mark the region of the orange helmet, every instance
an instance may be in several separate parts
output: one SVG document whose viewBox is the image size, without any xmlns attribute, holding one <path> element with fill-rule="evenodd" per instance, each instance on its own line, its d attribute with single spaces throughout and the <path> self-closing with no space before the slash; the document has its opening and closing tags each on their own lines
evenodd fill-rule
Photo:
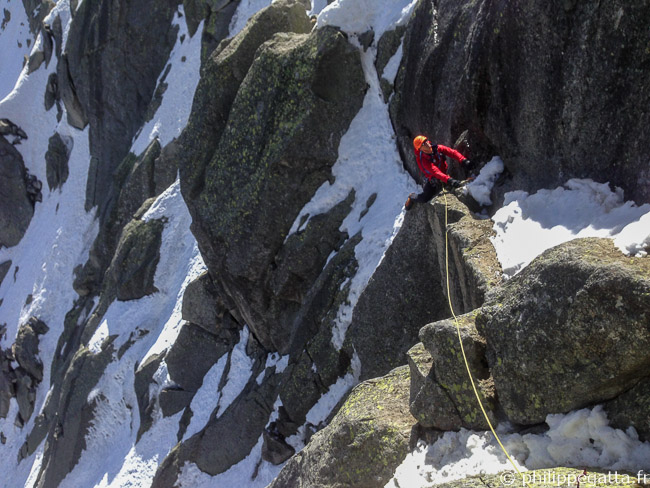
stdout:
<svg viewBox="0 0 650 488">
<path fill-rule="evenodd" d="M 414 148 L 419 151 L 422 145 L 427 139 L 428 138 L 423 135 L 418 135 L 413 141 Z"/>
</svg>

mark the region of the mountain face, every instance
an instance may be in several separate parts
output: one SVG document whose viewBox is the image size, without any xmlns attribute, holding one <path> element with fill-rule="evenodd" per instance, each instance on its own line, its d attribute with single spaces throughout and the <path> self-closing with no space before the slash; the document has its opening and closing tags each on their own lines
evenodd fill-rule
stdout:
<svg viewBox="0 0 650 488">
<path fill-rule="evenodd" d="M 11 486 L 385 486 L 414 445 L 460 429 L 488 430 L 490 423 L 509 422 L 515 430 L 540 429 L 547 416 L 601 404 L 616 428 L 634 428 L 642 440 L 649 440 L 650 262 L 646 256 L 626 256 L 607 238 L 576 239 L 544 252 L 518 275 L 506 280 L 494 246 L 491 216 L 510 190 L 533 191 L 580 177 L 610 183 L 639 205 L 649 202 L 648 136 L 647 31 L 650 9 L 644 5 L 512 2 L 386 1 L 381 16 L 367 3 L 244 0 L 25 2 L 7 2 L 0 40 L 12 56 L 21 56 L 26 35 L 33 46 L 14 87 L 0 103 L 0 448 Z M 484 210 L 467 194 L 447 192 L 405 214 L 402 204 L 420 177 L 410 143 L 419 133 L 456 148 L 481 167 L 498 154 L 507 168 L 492 190 L 494 206 Z M 486 419 L 477 404 L 462 354 L 486 409 Z M 461 180 L 467 176 L 457 164 L 450 173 Z"/>
</svg>

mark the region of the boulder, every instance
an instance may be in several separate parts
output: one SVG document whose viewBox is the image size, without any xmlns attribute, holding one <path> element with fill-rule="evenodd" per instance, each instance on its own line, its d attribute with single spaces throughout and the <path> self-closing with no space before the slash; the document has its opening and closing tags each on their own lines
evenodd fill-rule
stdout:
<svg viewBox="0 0 650 488">
<path fill-rule="evenodd" d="M 49 329 L 45 323 L 34 317 L 30 317 L 28 321 L 20 326 L 18 330 L 15 342 L 12 348 L 13 356 L 18 363 L 31 378 L 36 382 L 42 381 L 43 377 L 43 364 L 39 357 L 39 340 L 38 336 L 46 333 Z"/>
<path fill-rule="evenodd" d="M 164 359 L 167 366 L 170 379 L 181 390 L 195 393 L 202 385 L 204 376 L 220 357 L 229 352 L 239 340 L 239 335 L 236 330 L 222 330 L 220 338 L 191 323 L 185 323 L 182 327 L 177 338 L 166 353 Z"/>
<path fill-rule="evenodd" d="M 217 291 L 207 271 L 188 284 L 183 295 L 182 308 L 182 318 L 198 326 L 211 333 L 216 333 L 222 316 L 224 311 L 219 307 Z"/>
<path fill-rule="evenodd" d="M 23 5 L 27 14 L 29 22 L 29 28 L 32 33 L 37 34 L 41 28 L 43 21 L 55 5 L 56 3 L 51 0 L 24 0 Z"/>
<path fill-rule="evenodd" d="M 113 259 L 106 273 L 104 284 L 105 300 L 110 301 L 110 296 L 115 296 L 118 300 L 125 301 L 138 299 L 157 291 L 154 282 L 155 271 L 160 257 L 160 248 L 164 224 L 161 219 L 145 221 L 134 219 L 125 227 L 119 242 Z"/>
<path fill-rule="evenodd" d="M 306 33 L 312 29 L 302 6 L 297 1 L 283 0 L 273 4 L 254 15 L 243 30 L 233 38 L 222 42 L 205 63 L 200 80 L 195 93 L 194 106 L 186 128 L 181 135 L 179 143 L 182 148 L 179 165 L 181 188 L 191 210 L 192 199 L 200 193 L 203 186 L 206 167 L 214 155 L 228 120 L 228 116 L 240 86 L 253 61 L 257 49 L 277 32 L 291 32 Z"/>
<path fill-rule="evenodd" d="M 15 138 L 12 144 L 19 144 L 22 139 L 27 139 L 28 137 L 24 130 L 8 119 L 2 118 L 0 121 L 0 135 L 5 136 L 11 135 Z"/>
<path fill-rule="evenodd" d="M 350 279 L 356 272 L 358 267 L 355 255 L 355 248 L 361 238 L 359 234 L 349 239 L 333 257 L 305 296 L 304 303 L 293 324 L 289 349 L 290 359 L 288 367 L 283 371 L 279 389 L 285 415 L 278 420 L 278 429 L 286 436 L 294 434 L 298 426 L 305 424 L 307 414 L 320 398 L 338 379 L 351 371 L 352 357 L 346 348 L 339 350 L 333 345 L 333 329 L 339 310 L 348 299 Z"/>
<path fill-rule="evenodd" d="M 451 319 L 437 322 L 423 327 L 420 333 L 420 339 L 432 358 L 433 364 L 430 376 L 453 404 L 455 412 L 461 418 L 461 424 L 455 426 L 454 431 L 461 427 L 473 430 L 488 430 L 489 426 L 476 397 L 467 369 L 469 366 L 474 384 L 481 398 L 481 402 L 493 425 L 496 425 L 495 411 L 497 406 L 493 382 L 490 376 L 486 358 L 486 341 L 477 331 L 474 323 L 476 312 L 457 317 L 462 343 L 462 351 L 459 341 L 458 332 L 455 321 Z M 419 396 L 419 402 L 429 403 L 422 391 Z M 436 397 L 431 397 L 432 404 L 439 403 Z M 463 350 L 467 359 L 467 367 L 463 356 Z M 443 399 L 443 405 L 448 400 Z"/>
<path fill-rule="evenodd" d="M 13 368 L 11 366 L 12 359 L 10 353 L 4 351 L 0 349 L 0 418 L 6 418 L 9 411 L 11 398 L 15 397 L 14 378 Z"/>
<path fill-rule="evenodd" d="M 202 20 L 204 21 L 202 36 L 201 57 L 202 66 L 204 65 L 210 55 L 222 40 L 226 39 L 230 33 L 230 26 L 233 17 L 240 3 L 240 0 L 184 0 L 183 4 L 185 12 L 185 16 L 189 34 L 193 36 Z"/>
<path fill-rule="evenodd" d="M 496 251 L 490 239 L 494 234 L 491 220 L 477 218 L 470 210 L 466 202 L 461 201 L 455 194 L 438 195 L 427 208 L 429 221 L 431 226 L 437 259 L 442 290 L 447 294 L 447 270 L 449 280 L 451 300 L 455 313 L 459 315 L 469 312 L 481 306 L 484 302 L 486 293 L 502 283 L 502 269 L 496 255 Z M 448 246 L 448 252 L 444 249 Z"/>
<path fill-rule="evenodd" d="M 44 104 L 46 111 L 49 111 L 54 105 L 60 101 L 60 97 L 58 85 L 58 77 L 55 71 L 48 76 L 48 80 L 46 86 L 44 97 Z"/>
<path fill-rule="evenodd" d="M 187 391 L 179 388 L 171 387 L 167 387 L 162 389 L 158 397 L 158 401 L 163 417 L 169 417 L 183 410 L 190 405 L 196 391 Z"/>
<path fill-rule="evenodd" d="M 156 397 L 151 395 L 152 390 L 149 386 L 154 382 L 153 376 L 157 371 L 160 366 L 163 359 L 163 353 L 149 356 L 142 364 L 137 365 L 135 372 L 134 389 L 138 403 L 140 422 L 137 435 L 138 442 L 142 435 L 150 428 L 153 423 L 153 416 L 156 405 Z"/>
<path fill-rule="evenodd" d="M 89 396 L 111 361 L 115 352 L 112 343 L 115 337 L 105 341 L 99 354 L 94 354 L 86 348 L 82 347 L 77 350 L 61 382 L 60 390 L 56 388 L 59 408 L 53 411 L 49 423 L 48 441 L 45 445 L 41 467 L 34 486 L 59 486 L 68 473 L 73 469 L 86 446 L 85 436 L 92 424 L 97 403 L 102 401 L 101 395 L 89 400 Z"/>
<path fill-rule="evenodd" d="M 279 465 L 283 463 L 295 453 L 295 449 L 286 443 L 284 436 L 278 432 L 275 423 L 272 423 L 270 427 L 263 432 L 262 459 L 275 465 Z"/>
<path fill-rule="evenodd" d="M 256 444 L 269 421 L 277 393 L 278 375 L 272 375 L 259 384 L 255 381 L 257 376 L 261 372 L 261 368 L 256 368 L 252 373 L 249 381 L 241 393 L 219 416 L 213 415 L 201 431 L 174 447 L 160 465 L 151 485 L 163 488 L 172 488 L 176 483 L 179 473 L 187 461 L 193 462 L 200 470 L 213 476 L 224 472 L 247 457 Z"/>
<path fill-rule="evenodd" d="M 0 264 L 0 285 L 4 280 L 4 279 L 11 268 L 12 262 L 11 260 L 8 260 L 1 263 Z"/>
<path fill-rule="evenodd" d="M 407 26 L 400 26 L 395 29 L 386 32 L 382 35 L 377 44 L 377 52 L 375 66 L 380 80 L 380 84 L 385 102 L 388 102 L 394 88 L 392 79 L 388 80 L 384 75 L 384 70 L 387 64 L 400 46 Z"/>
<path fill-rule="evenodd" d="M 141 155 L 137 156 L 131 153 L 123 160 L 118 168 L 114 177 L 114 182 L 119 182 L 119 196 L 117 206 L 117 222 L 128 222 L 146 199 L 155 195 L 154 188 L 155 160 L 161 155 L 161 145 L 156 137 L 149 145 Z"/>
<path fill-rule="evenodd" d="M 57 131 L 49 140 L 48 145 L 48 149 L 45 155 L 46 167 L 46 174 L 48 186 L 50 190 L 61 188 L 66 181 L 69 174 L 68 163 L 73 144 L 73 138 L 66 136 L 61 136 Z"/>
<path fill-rule="evenodd" d="M 404 159 L 409 159 L 409 169 L 416 175 L 411 140 L 419 132 L 450 146 L 465 129 L 490 143 L 491 153 L 472 152 L 465 155 L 474 160 L 487 160 L 494 154 L 500 155 L 513 177 L 512 183 L 501 190 L 518 189 L 533 192 L 541 188 L 555 187 L 574 177 L 608 181 L 624 189 L 627 197 L 641 203 L 650 201 L 649 168 L 650 146 L 638 142 L 646 139 L 645 131 L 650 121 L 650 114 L 645 108 L 650 101 L 650 88 L 642 75 L 648 55 L 643 33 L 650 20 L 650 5 L 617 0 L 603 4 L 568 1 L 562 6 L 528 0 L 509 4 L 445 0 L 436 3 L 418 2 L 405 35 L 403 58 L 391 111 Z"/>
<path fill-rule="evenodd" d="M 19 243 L 28 228 L 33 214 L 33 206 L 28 196 L 26 180 L 27 173 L 20 153 L 4 137 L 0 135 L 0 247 L 12 247 Z"/>
<path fill-rule="evenodd" d="M 106 207 L 100 218 L 100 227 L 99 232 L 90 250 L 87 262 L 75 268 L 74 290 L 80 295 L 85 296 L 99 292 L 107 269 L 116 252 L 118 241 L 125 227 L 134 218 L 139 220 L 153 202 L 155 197 L 162 193 L 176 179 L 176 146 L 174 140 L 161 149 L 158 139 L 154 139 L 141 155 L 137 156 L 131 153 L 124 158 L 112 176 L 112 184 L 115 195 Z"/>
<path fill-rule="evenodd" d="M 574 240 L 547 250 L 522 271 L 499 288 L 494 288 L 476 317 L 476 327 L 487 342 L 487 358 L 500 402 L 509 418 L 516 423 L 531 424 L 543 421 L 548 413 L 562 413 L 614 398 L 629 389 L 646 376 L 650 362 L 650 326 L 646 315 L 650 305 L 650 258 L 628 258 L 618 250 L 610 239 L 589 238 Z"/>
<path fill-rule="evenodd" d="M 610 420 L 610 426 L 624 430 L 631 426 L 635 428 L 641 439 L 645 441 L 650 441 L 650 377 L 644 377 L 629 390 L 624 392 L 614 399 L 604 403 L 604 408 Z"/>
<path fill-rule="evenodd" d="M 410 388 L 409 408 L 411 413 L 421 426 L 425 428 L 431 428 L 446 431 L 458 430 L 463 423 L 458 411 L 449 394 L 437 381 L 434 374 L 434 360 L 422 343 L 418 343 L 408 351 L 408 360 L 411 381 Z"/>
<path fill-rule="evenodd" d="M 14 372 L 15 376 L 14 383 L 16 404 L 18 405 L 18 413 L 15 420 L 15 425 L 22 428 L 30 418 L 34 410 L 36 395 L 36 385 L 32 376 L 22 368 L 17 368 Z"/>
<path fill-rule="evenodd" d="M 366 86 L 358 52 L 337 29 L 324 28 L 307 35 L 280 33 L 259 48 L 251 65 L 254 44 L 260 41 L 258 32 L 268 18 L 277 22 L 278 15 L 286 22 L 297 16 L 296 23 L 304 30 L 311 28 L 302 4 L 276 2 L 253 18 L 246 28 L 221 51 L 215 51 L 203 76 L 204 86 L 198 88 L 191 120 L 180 141 L 190 164 L 181 165 L 181 188 L 193 218 L 192 228 L 212 277 L 232 300 L 243 318 L 266 349 L 284 352 L 289 342 L 290 328 L 282 325 L 293 323 L 292 314 L 286 314 L 287 307 L 297 312 L 296 300 L 283 300 L 274 296 L 272 277 L 277 258 L 291 264 L 291 256 L 280 255 L 293 222 L 321 184 L 331 177 L 331 167 L 337 159 L 338 142 L 361 105 Z M 321 269 L 328 257 L 317 256 L 312 269 Z M 210 79 L 206 76 L 220 66 L 226 68 Z M 228 105 L 239 82 L 233 106 Z"/>
<path fill-rule="evenodd" d="M 403 366 L 382 377 L 365 381 L 353 389 L 328 426 L 315 434 L 305 448 L 290 459 L 275 480 L 270 484 L 269 488 L 334 487 L 383 487 L 391 478 L 395 470 L 409 452 L 412 432 L 415 420 L 409 412 L 409 371 L 407 366 Z"/>
</svg>

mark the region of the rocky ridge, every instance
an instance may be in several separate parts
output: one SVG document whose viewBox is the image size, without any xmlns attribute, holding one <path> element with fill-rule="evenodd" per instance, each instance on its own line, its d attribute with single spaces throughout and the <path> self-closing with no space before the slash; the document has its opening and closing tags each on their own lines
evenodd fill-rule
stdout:
<svg viewBox="0 0 650 488">
<path fill-rule="evenodd" d="M 215 477 L 246 459 L 262 438 L 261 461 L 284 466 L 271 486 L 383 486 L 418 439 L 435 439 L 442 431 L 487 428 L 467 379 L 447 298 L 458 315 L 463 345 L 491 420 L 538 427 L 547 415 L 603 403 L 617 427 L 634 426 L 644 439 L 648 439 L 648 311 L 650 304 L 649 258 L 626 258 L 606 239 L 576 240 L 549 250 L 513 279 L 504 283 L 490 238 L 492 223 L 473 214 L 464 197 L 448 194 L 410 212 L 355 306 L 345 342 L 339 349 L 331 342 L 337 309 L 348 300 L 349 282 L 358 267 L 355 249 L 364 236 L 339 231 L 356 197 L 353 191 L 327 212 L 309 217 L 295 234 L 289 232 L 300 211 L 322 184 L 332 180 L 339 142 L 362 104 L 367 89 L 359 52 L 345 33 L 332 27 L 313 29 L 304 2 L 281 0 L 260 11 L 233 39 L 222 39 L 238 2 L 186 2 L 187 23 L 194 28 L 203 20 L 203 68 L 189 123 L 179 138 L 163 146 L 155 139 L 142 154 L 128 154 L 129 142 L 156 101 L 156 82 L 174 41 L 177 2 L 149 6 L 147 20 L 118 3 L 83 2 L 75 14 L 66 51 L 55 53 L 59 62 L 53 99 L 62 102 L 71 126 L 90 126 L 91 163 L 86 204 L 99 207 L 100 230 L 85 264 L 76 268 L 74 286 L 78 297 L 65 319 L 51 366 L 39 360 L 39 340 L 53 328 L 32 316 L 0 350 L 0 418 L 8 417 L 13 401 L 19 406 L 13 423 L 26 429 L 21 450 L 13 456 L 23 463 L 42 447 L 42 461 L 34 486 L 58 486 L 73 469 L 87 446 L 87 435 L 108 398 L 93 393 L 108 368 L 147 340 L 147 324 L 134 324 L 127 341 L 116 335 L 93 341 L 110 306 L 159 294 L 155 279 L 166 220 L 144 218 L 156 199 L 172 185 L 179 170 L 182 195 L 192 218 L 192 229 L 207 269 L 183 291 L 182 322 L 176 340 L 161 352 L 128 364 L 133 397 L 128 405 L 140 441 L 160 419 L 178 419 L 174 442 L 153 477 L 153 486 L 175 486 L 188 463 Z M 578 61 L 552 89 L 567 93 L 597 60 L 575 47 L 586 38 L 609 47 L 607 18 L 616 17 L 619 6 L 605 8 L 602 20 L 570 1 L 560 10 L 535 7 L 539 19 L 562 26 L 547 48 L 524 35 L 533 18 L 510 6 L 497 15 L 493 5 L 419 1 L 408 26 L 376 41 L 381 66 L 404 34 L 404 60 L 394 87 L 384 85 L 407 169 L 414 169 L 409 143 L 411 133 L 424 131 L 441 140 L 455 140 L 465 128 L 471 157 L 481 162 L 494 153 L 502 154 L 512 178 L 495 191 L 555 184 L 560 176 L 594 176 L 614 155 L 593 153 L 578 104 L 592 108 L 591 90 L 559 109 L 547 106 L 540 83 L 524 54 L 548 48 L 552 64 L 560 44 Z M 10 183 L 3 191 L 1 242 L 6 247 L 19 243 L 37 204 L 21 155 L 5 137 L 0 138 L 0 155 Z M 212 366 L 225 364 L 216 393 L 223 396 L 230 374 L 245 356 L 250 375 L 227 407 L 216 405 L 201 430 L 185 435 L 198 413 L 193 402 Z M 65 189 L 71 142 L 55 132 L 45 156 L 49 190 Z M 360 381 L 318 426 L 310 423 L 310 413 L 326 392 L 345 376 Z M 632 71 L 643 68 L 646 59 L 633 40 L 637 20 L 648 14 L 640 7 L 620 6 Z M 639 201 L 647 201 L 642 177 L 629 181 L 646 170 L 631 163 L 615 165 L 611 179 Z M 152 48 L 149 59 L 132 58 L 139 76 L 115 87 L 110 80 L 133 41 Z M 640 134 L 622 133 L 632 108 L 610 123 L 612 137 L 623 142 L 622 161 L 643 160 L 645 148 L 626 142 Z M 610 75 L 619 68 L 609 63 L 594 72 L 590 87 L 613 98 Z M 543 174 L 529 163 L 549 153 L 562 154 Z M 51 389 L 42 410 L 34 412 L 36 389 Z M 633 77 L 622 82 L 643 101 L 647 94 Z M 504 53 L 505 58 L 488 62 L 482 44 Z M 540 147 L 534 134 L 541 133 L 554 145 Z M 527 105 L 515 95 L 525 89 L 533 95 Z M 44 367 L 50 368 L 50 385 L 41 385 Z M 46 27 L 59 47 L 57 25 Z M 597 163 L 580 165 L 579 152 Z M 502 86 L 519 87 L 514 93 L 497 92 Z M 41 59 L 35 56 L 29 70 L 38 71 Z M 505 76 L 504 65 L 520 65 Z M 558 129 L 547 125 L 560 114 Z M 8 260 L 0 276 L 10 277 Z M 574 354 L 548 354 L 560 350 L 578 351 Z M 6 123 L 16 137 L 20 128 Z M 468 65 L 445 60 L 467 59 Z M 451 91 L 453 76 L 461 80 Z M 425 100 L 416 109 L 413 98 Z"/>
</svg>

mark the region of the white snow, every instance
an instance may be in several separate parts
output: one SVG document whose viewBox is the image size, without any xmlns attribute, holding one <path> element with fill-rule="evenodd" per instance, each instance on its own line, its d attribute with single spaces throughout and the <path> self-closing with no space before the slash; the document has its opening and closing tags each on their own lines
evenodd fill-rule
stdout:
<svg viewBox="0 0 650 488">
<path fill-rule="evenodd" d="M 223 355 L 204 376 L 202 385 L 196 393 L 190 405 L 193 415 L 189 425 L 183 437 L 183 441 L 187 439 L 198 432 L 205 427 L 215 406 L 219 403 L 220 395 L 218 387 L 227 363 L 228 355 Z"/>
<path fill-rule="evenodd" d="M 311 10 L 307 13 L 310 15 L 318 15 L 327 5 L 327 0 L 311 0 Z"/>
<path fill-rule="evenodd" d="M 15 84 L 23 68 L 24 57 L 29 55 L 33 46 L 34 40 L 29 28 L 29 22 L 22 2 L 18 1 L 3 0 L 0 4 L 0 66 L 2 70 L 0 77 L 0 101 L 13 90 Z"/>
<path fill-rule="evenodd" d="M 503 161 L 497 156 L 495 156 L 484 166 L 481 169 L 479 174 L 473 181 L 466 185 L 468 193 L 480 204 L 484 206 L 490 206 L 492 202 L 490 194 L 497 179 L 500 176 L 504 169 Z"/>
<path fill-rule="evenodd" d="M 313 216 L 326 212 L 346 198 L 354 188 L 355 200 L 351 211 L 342 224 L 340 230 L 347 232 L 350 238 L 360 232 L 363 238 L 354 250 L 359 267 L 357 272 L 351 280 L 348 300 L 339 310 L 335 322 L 332 342 L 338 349 L 342 346 L 355 304 L 368 281 L 400 227 L 403 219 L 403 204 L 406 196 L 417 188 L 415 183 L 403 169 L 387 107 L 383 100 L 374 64 L 376 50 L 373 46 L 364 53 L 359 46 L 365 77 L 369 87 L 361 109 L 352 121 L 348 130 L 341 140 L 338 151 L 339 157 L 332 170 L 335 180 L 334 184 L 324 183 L 317 191 L 310 202 L 304 207 L 294 222 L 290 234 L 305 227 L 308 220 L 299 225 L 304 216 Z M 361 215 L 367 208 L 367 203 L 372 196 L 376 198 L 365 215 Z"/>
<path fill-rule="evenodd" d="M 623 190 L 612 191 L 607 183 L 598 183 L 588 179 L 571 179 L 564 186 L 549 190 L 541 190 L 531 195 L 522 191 L 509 192 L 505 196 L 504 206 L 493 215 L 495 235 L 492 240 L 506 277 L 514 276 L 537 256 L 547 249 L 576 238 L 585 237 L 611 237 L 622 252 L 642 257 L 646 255 L 645 249 L 650 241 L 650 204 L 638 206 L 632 202 L 623 200 Z"/>
<path fill-rule="evenodd" d="M 231 20 L 229 27 L 229 37 L 233 37 L 243 29 L 248 21 L 255 13 L 268 6 L 272 3 L 272 0 L 241 0 Z"/>
<path fill-rule="evenodd" d="M 246 353 L 246 347 L 250 333 L 246 326 L 241 333 L 239 342 L 232 351 L 230 359 L 230 369 L 228 375 L 227 382 L 221 392 L 221 396 L 218 403 L 218 408 L 216 414 L 217 417 L 221 416 L 234 399 L 242 392 L 252 372 L 253 365 L 253 361 Z"/>
<path fill-rule="evenodd" d="M 11 248 L 0 249 L 0 263 L 11 259 L 12 267 L 0 286 L 0 323 L 7 325 L 7 334 L 0 339 L 0 347 L 7 349 L 14 342 L 19 325 L 25 323 L 30 316 L 35 316 L 47 324 L 50 330 L 39 340 L 39 356 L 44 366 L 43 379 L 36 393 L 34 413 L 22 430 L 13 424 L 18 412 L 16 401 L 12 400 L 7 419 L 0 419 L 0 429 L 7 441 L 0 445 L 0 458 L 2 462 L 3 482 L 8 486 L 23 486 L 27 479 L 35 479 L 42 457 L 42 445 L 34 454 L 17 465 L 16 454 L 25 440 L 26 433 L 32 430 L 35 418 L 45 402 L 50 382 L 50 367 L 66 314 L 78 297 L 72 288 L 73 269 L 87 260 L 89 248 L 96 235 L 98 228 L 92 213 L 86 213 L 84 208 L 85 188 L 89 157 L 88 132 L 77 130 L 67 125 L 65 113 L 60 123 L 56 118 L 56 110 L 44 111 L 43 95 L 49 74 L 56 70 L 56 62 L 44 63 L 30 75 L 15 66 L 22 66 L 28 32 L 27 21 L 21 1 L 2 2 L 3 9 L 11 10 L 11 20 L 4 31 L 0 29 L 0 63 L 2 70 L 0 77 L 0 117 L 9 119 L 27 132 L 28 138 L 15 147 L 21 153 L 26 167 L 43 182 L 43 201 L 36 204 L 34 214 L 25 235 L 19 244 Z M 44 156 L 48 147 L 48 141 L 55 131 L 71 142 L 68 179 L 60 189 L 50 192 L 47 186 Z"/>
<path fill-rule="evenodd" d="M 501 433 L 500 437 L 506 449 L 521 471 L 562 466 L 584 469 L 597 467 L 622 474 L 625 470 L 636 474 L 640 470 L 648 471 L 650 467 L 650 442 L 640 442 L 633 427 L 626 432 L 612 428 L 602 407 L 597 406 L 592 409 L 583 409 L 567 414 L 548 415 L 546 420 L 549 430 L 543 434 L 515 434 Z M 394 478 L 385 486 L 389 488 L 404 487 L 414 488 L 427 487 L 434 483 L 447 482 L 482 473 L 509 472 L 510 479 L 521 483 L 517 474 L 489 432 L 474 432 L 463 429 L 459 432 L 446 432 L 441 439 L 429 445 L 422 443 L 411 452 L 396 471 Z"/>
<path fill-rule="evenodd" d="M 381 76 L 392 84 L 394 84 L 399 68 L 403 54 L 403 44 L 400 44 L 397 50 L 393 56 L 392 55 L 385 67 Z"/>
<path fill-rule="evenodd" d="M 321 11 L 318 16 L 317 23 L 318 28 L 328 25 L 336 26 L 348 33 L 360 35 L 373 28 L 375 35 L 375 41 L 378 41 L 383 33 L 407 22 L 416 3 L 416 0 L 383 0 L 380 4 L 375 0 L 335 0 Z"/>
<path fill-rule="evenodd" d="M 179 135 L 189 119 L 194 94 L 200 75 L 201 34 L 203 30 L 203 20 L 199 26 L 194 36 L 190 38 L 188 33 L 183 6 L 180 5 L 173 23 L 179 27 L 176 43 L 171 53 L 167 65 L 171 67 L 163 82 L 167 84 L 162 103 L 152 119 L 141 129 L 132 146 L 131 151 L 138 156 L 144 151 L 151 141 L 157 138 L 163 147 Z M 166 67 L 161 74 L 157 84 L 162 83 Z"/>
<path fill-rule="evenodd" d="M 176 435 L 181 412 L 165 419 L 158 409 L 154 414 L 154 423 L 147 433 L 136 444 L 136 436 L 139 424 L 138 403 L 133 389 L 136 364 L 142 364 L 153 352 L 160 352 L 173 343 L 184 322 L 181 317 L 182 296 L 187 285 L 206 269 L 193 236 L 188 231 L 191 219 L 181 195 L 178 180 L 158 197 L 143 219 L 166 218 L 159 259 L 153 282 L 159 291 L 143 298 L 124 302 L 116 301 L 110 305 L 91 344 L 96 351 L 102 346 L 101 337 L 117 336 L 113 343 L 114 349 L 127 348 L 118 362 L 116 354 L 87 400 L 96 402 L 92 427 L 86 435 L 86 448 L 81 454 L 79 461 L 60 486 L 149 487 L 159 463 L 176 443 Z M 156 394 L 170 383 L 164 360 L 154 378 L 151 393 Z"/>
</svg>

